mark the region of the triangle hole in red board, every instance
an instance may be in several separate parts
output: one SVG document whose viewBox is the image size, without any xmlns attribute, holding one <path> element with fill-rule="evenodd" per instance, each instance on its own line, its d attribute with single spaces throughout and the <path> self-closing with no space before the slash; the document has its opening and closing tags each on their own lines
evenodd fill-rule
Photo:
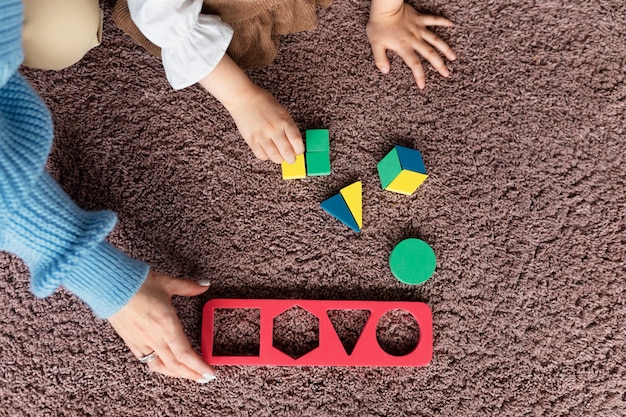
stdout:
<svg viewBox="0 0 626 417">
<path fill-rule="evenodd" d="M 345 350 L 348 355 L 351 355 L 371 314 L 370 310 L 328 310 L 327 315 Z"/>
</svg>

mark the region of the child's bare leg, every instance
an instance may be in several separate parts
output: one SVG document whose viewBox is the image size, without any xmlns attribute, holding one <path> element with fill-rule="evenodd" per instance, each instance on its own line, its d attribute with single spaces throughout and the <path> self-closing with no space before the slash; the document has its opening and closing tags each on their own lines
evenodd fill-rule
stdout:
<svg viewBox="0 0 626 417">
<path fill-rule="evenodd" d="M 24 64 L 33 68 L 59 70 L 75 64 L 91 49 L 100 44 L 102 36 L 102 12 L 99 7 L 98 0 L 56 0 L 50 1 L 24 0 L 24 19 L 23 34 Z"/>
</svg>

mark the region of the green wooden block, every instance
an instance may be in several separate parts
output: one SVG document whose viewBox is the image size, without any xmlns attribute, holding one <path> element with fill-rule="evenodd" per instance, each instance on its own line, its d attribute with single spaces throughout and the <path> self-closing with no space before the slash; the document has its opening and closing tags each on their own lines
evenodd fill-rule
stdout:
<svg viewBox="0 0 626 417">
<path fill-rule="evenodd" d="M 305 156 L 306 158 L 306 164 L 307 176 L 319 176 L 330 175 L 331 171 L 330 158 L 329 152 L 306 152 Z"/>
<path fill-rule="evenodd" d="M 403 169 L 401 165 L 399 156 L 396 146 L 377 164 L 377 167 L 381 183 L 382 188 L 385 189 L 400 173 Z"/>
<path fill-rule="evenodd" d="M 389 259 L 390 268 L 394 276 L 400 281 L 406 284 L 412 285 L 421 284 L 428 280 L 433 274 L 436 268 L 436 256 L 432 248 L 425 242 L 419 239 L 413 238 L 409 238 L 398 243 L 391 253 Z"/>
<path fill-rule="evenodd" d="M 421 154 L 418 150 L 405 147 L 396 144 L 393 149 L 379 162 L 377 166 L 381 183 L 383 189 L 403 194 L 410 195 L 419 187 L 428 176 Z"/>
<path fill-rule="evenodd" d="M 306 152 L 330 152 L 329 133 L 328 129 L 310 129 L 306 131 Z"/>
</svg>

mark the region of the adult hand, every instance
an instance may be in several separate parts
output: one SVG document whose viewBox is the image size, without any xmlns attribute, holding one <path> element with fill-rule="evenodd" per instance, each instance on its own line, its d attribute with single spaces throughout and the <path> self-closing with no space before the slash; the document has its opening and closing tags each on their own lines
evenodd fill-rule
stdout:
<svg viewBox="0 0 626 417">
<path fill-rule="evenodd" d="M 213 368 L 206 363 L 201 358 L 193 349 L 183 330 L 181 323 L 172 304 L 172 295 L 187 296 L 196 296 L 206 291 L 209 283 L 198 282 L 176 278 L 151 270 L 146 280 L 135 296 L 120 310 L 108 319 L 112 326 L 137 358 L 147 355 L 154 352 L 157 356 L 147 364 L 152 371 L 175 377 L 182 377 L 201 383 L 205 383 L 215 379 Z"/>
<path fill-rule="evenodd" d="M 390 3 L 378 2 L 373 2 L 369 21 L 366 28 L 367 34 L 370 41 L 376 66 L 384 75 L 390 71 L 390 64 L 386 51 L 391 50 L 397 53 L 410 68 L 417 84 L 420 89 L 425 88 L 425 77 L 421 62 L 417 54 L 427 59 L 442 76 L 446 77 L 450 75 L 449 70 L 435 48 L 451 61 L 456 59 L 456 55 L 444 41 L 426 28 L 428 26 L 441 26 L 448 27 L 453 26 L 452 22 L 446 18 L 420 14 L 409 5 L 403 2 L 397 7 L 389 7 Z"/>
</svg>

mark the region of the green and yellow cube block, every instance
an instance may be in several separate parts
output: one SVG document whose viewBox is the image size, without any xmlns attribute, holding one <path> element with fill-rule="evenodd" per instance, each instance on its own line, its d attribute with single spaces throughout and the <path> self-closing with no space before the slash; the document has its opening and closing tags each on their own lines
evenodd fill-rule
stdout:
<svg viewBox="0 0 626 417">
<path fill-rule="evenodd" d="M 295 179 L 304 178 L 308 176 L 323 176 L 330 175 L 331 171 L 330 156 L 330 142 L 328 129 L 310 129 L 306 131 L 305 141 L 306 151 L 304 155 L 297 156 L 296 161 L 292 165 L 284 162 L 282 164 L 283 179 Z"/>
<path fill-rule="evenodd" d="M 412 195 L 428 176 L 421 154 L 418 150 L 405 147 L 396 144 L 393 149 L 378 163 L 377 167 L 382 188 L 386 190 L 407 195 Z"/>
</svg>

